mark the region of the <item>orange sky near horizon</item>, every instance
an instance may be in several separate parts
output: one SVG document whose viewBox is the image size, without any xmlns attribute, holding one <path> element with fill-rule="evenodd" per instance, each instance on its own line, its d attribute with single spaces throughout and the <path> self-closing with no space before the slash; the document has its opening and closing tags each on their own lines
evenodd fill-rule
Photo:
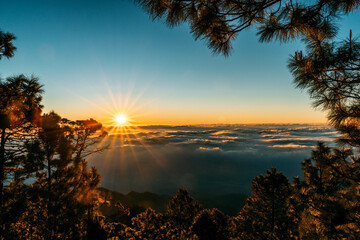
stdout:
<svg viewBox="0 0 360 240">
<path fill-rule="evenodd" d="M 209 124 L 327 124 L 326 112 L 308 106 L 308 108 L 302 106 L 298 106 L 282 108 L 259 108 L 254 109 L 230 107 L 202 108 L 192 108 L 184 109 L 184 105 L 176 108 L 168 108 L 152 106 L 150 105 L 135 111 L 128 109 L 113 108 L 113 109 L 86 108 L 80 104 L 68 107 L 57 109 L 57 112 L 63 117 L 74 120 L 93 118 L 105 125 L 113 125 L 117 114 L 125 114 L 128 119 L 127 124 L 142 125 L 186 125 Z M 52 109 L 45 108 L 44 113 Z"/>
</svg>

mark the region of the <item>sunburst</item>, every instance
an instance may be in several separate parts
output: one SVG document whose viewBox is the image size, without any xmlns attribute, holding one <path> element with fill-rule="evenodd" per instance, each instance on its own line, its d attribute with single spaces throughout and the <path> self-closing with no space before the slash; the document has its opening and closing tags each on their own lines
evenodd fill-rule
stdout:
<svg viewBox="0 0 360 240">
<path fill-rule="evenodd" d="M 115 117 L 115 120 L 117 124 L 122 125 L 126 124 L 128 121 L 128 120 L 127 116 L 123 113 L 119 114 L 118 113 Z"/>
<path fill-rule="evenodd" d="M 143 125 L 141 119 L 146 118 L 146 106 L 150 105 L 152 101 L 146 100 L 145 102 L 141 97 L 145 89 L 137 96 L 132 96 L 132 90 L 130 89 L 124 94 L 117 90 L 116 86 L 111 87 L 105 83 L 107 87 L 107 94 L 95 96 L 90 99 L 83 98 L 92 108 L 101 121 L 107 134 L 97 146 L 99 148 L 106 146 L 110 148 L 119 149 L 115 151 L 120 151 L 117 155 L 120 167 L 124 172 L 121 173 L 126 175 L 128 166 L 126 155 L 129 150 L 137 166 L 137 170 L 143 174 L 144 170 L 137 157 L 139 147 L 142 148 L 150 154 L 155 164 L 163 167 L 165 161 L 161 155 L 152 150 L 152 146 L 148 139 L 152 137 L 148 130 L 141 127 Z M 110 159 L 115 150 L 109 150 L 103 153 L 104 159 Z M 104 165 L 107 167 L 112 167 L 110 166 Z"/>
</svg>

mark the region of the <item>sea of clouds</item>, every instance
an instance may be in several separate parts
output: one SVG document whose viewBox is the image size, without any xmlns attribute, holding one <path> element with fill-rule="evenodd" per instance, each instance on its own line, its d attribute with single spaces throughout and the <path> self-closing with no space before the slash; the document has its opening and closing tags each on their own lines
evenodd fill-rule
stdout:
<svg viewBox="0 0 360 240">
<path fill-rule="evenodd" d="M 290 179 L 294 176 L 302 176 L 301 169 L 301 162 L 311 155 L 311 151 L 318 141 L 334 146 L 334 141 L 338 136 L 337 131 L 325 125 L 202 125 L 200 126 L 140 126 L 124 132 L 120 131 L 110 132 L 103 145 L 110 145 L 109 149 L 99 154 L 93 155 L 89 160 L 89 165 L 94 165 L 102 175 L 102 186 L 123 193 L 134 191 L 142 192 L 146 191 L 163 194 L 174 194 L 179 187 L 186 187 L 192 192 L 217 194 L 238 193 L 249 193 L 251 188 L 251 181 L 257 175 L 266 173 L 267 168 L 275 167 Z"/>
</svg>

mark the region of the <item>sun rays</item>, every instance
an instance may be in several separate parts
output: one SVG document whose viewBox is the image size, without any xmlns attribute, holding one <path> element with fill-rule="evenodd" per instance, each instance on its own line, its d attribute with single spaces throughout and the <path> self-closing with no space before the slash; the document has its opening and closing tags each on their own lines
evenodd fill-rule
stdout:
<svg viewBox="0 0 360 240">
<path fill-rule="evenodd" d="M 151 143 L 148 141 L 149 131 L 141 128 L 145 114 L 144 108 L 152 102 L 142 99 L 142 95 L 145 91 L 144 89 L 140 94 L 136 95 L 133 94 L 134 87 L 128 89 L 125 93 L 121 91 L 115 86 L 111 87 L 106 83 L 102 86 L 106 86 L 107 90 L 105 95 L 94 96 L 90 99 L 82 98 L 93 110 L 99 118 L 103 125 L 103 130 L 107 131 L 107 134 L 98 145 L 97 148 L 107 146 L 117 152 L 118 163 L 121 167 L 122 171 L 118 174 L 127 174 L 126 170 L 130 164 L 125 156 L 130 153 L 139 173 L 146 175 L 138 159 L 138 155 L 144 150 L 149 153 L 152 159 L 147 159 L 162 168 L 163 168 L 163 161 L 162 156 L 153 152 L 151 149 Z M 111 158 L 111 151 L 103 152 L 104 160 Z M 112 166 L 105 166 L 110 168 Z"/>
</svg>

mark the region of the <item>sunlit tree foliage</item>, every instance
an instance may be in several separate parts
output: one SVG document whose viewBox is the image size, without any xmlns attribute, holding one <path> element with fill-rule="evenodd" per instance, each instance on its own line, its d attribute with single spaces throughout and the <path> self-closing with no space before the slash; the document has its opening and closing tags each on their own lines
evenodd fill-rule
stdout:
<svg viewBox="0 0 360 240">
<path fill-rule="evenodd" d="M 23 142 L 16 142 L 17 148 L 21 146 L 21 151 L 17 157 L 17 165 L 8 170 L 10 177 L 6 186 L 6 192 L 2 214 L 3 227 L 5 239 L 83 239 L 88 231 L 94 234 L 104 235 L 98 220 L 98 206 L 102 203 L 102 199 L 97 190 L 101 178 L 94 167 L 89 168 L 84 158 L 90 154 L 103 150 L 95 146 L 105 135 L 101 130 L 101 124 L 92 119 L 74 122 L 62 118 L 52 111 L 51 113 L 42 115 L 39 120 L 40 124 L 36 129 L 32 129 L 31 137 L 26 137 Z M 13 158 L 6 158 L 9 163 L 13 163 Z M 93 231 L 96 227 L 100 228 L 97 232 Z M 23 123 L 22 128 L 27 125 Z"/>
<path fill-rule="evenodd" d="M 34 129 L 38 127 L 40 123 L 40 118 L 42 106 L 41 103 L 43 89 L 39 83 L 37 78 L 33 77 L 27 77 L 23 75 L 17 75 L 19 76 L 10 77 L 3 81 L 0 80 L 0 131 L 1 136 L 0 151 L 0 208 L 4 208 L 4 182 L 7 181 L 14 180 L 19 181 L 18 175 L 19 171 L 18 166 L 20 163 L 20 156 L 22 156 L 24 151 L 24 143 L 34 137 Z"/>
<path fill-rule="evenodd" d="M 319 143 L 312 153 L 311 158 L 304 160 L 302 164 L 304 176 L 304 181 L 297 185 L 290 199 L 291 211 L 298 216 L 298 228 L 301 239 L 351 239 L 355 239 L 359 237 L 357 232 L 360 226 L 357 224 L 359 212 L 358 207 L 360 207 L 359 203 L 353 199 L 359 196 L 353 189 L 358 187 L 358 183 L 350 180 L 338 174 L 331 164 L 340 162 L 342 157 L 349 157 L 351 153 L 349 150 L 331 149 Z"/>
</svg>

